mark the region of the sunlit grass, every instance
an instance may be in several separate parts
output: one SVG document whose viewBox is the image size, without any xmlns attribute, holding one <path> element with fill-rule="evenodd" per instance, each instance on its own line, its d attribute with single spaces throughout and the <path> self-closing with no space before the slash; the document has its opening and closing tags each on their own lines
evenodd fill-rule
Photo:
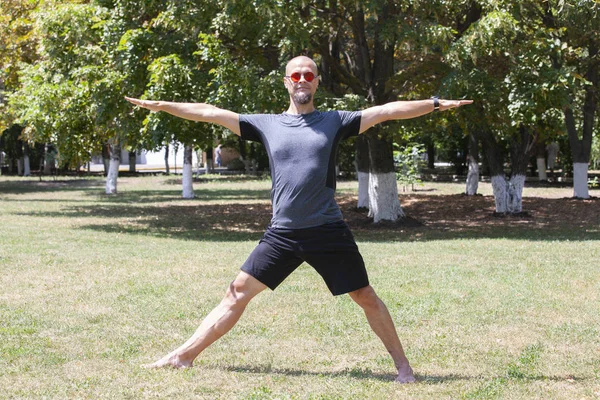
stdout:
<svg viewBox="0 0 600 400">
<path fill-rule="evenodd" d="M 120 178 L 118 196 L 104 196 L 101 178 L 38 182 L 36 177 L 28 180 L 0 177 L 0 359 L 0 398 L 77 398 L 336 399 L 457 399 L 531 399 L 591 399 L 600 397 L 600 281 L 598 240 L 530 240 L 516 229 L 506 240 L 487 237 L 461 239 L 448 233 L 434 240 L 404 241 L 369 240 L 369 232 L 361 232 L 358 243 L 367 264 L 373 286 L 388 306 L 419 379 L 416 385 L 402 386 L 393 383 L 393 366 L 384 348 L 371 332 L 361 312 L 347 296 L 332 297 L 316 273 L 305 264 L 275 291 L 262 293 L 251 304 L 237 327 L 197 359 L 196 368 L 185 371 L 150 371 L 140 368 L 184 341 L 218 301 L 259 238 L 264 224 L 236 229 L 235 219 L 268 215 L 270 181 L 211 179 L 195 182 L 196 200 L 182 200 L 178 177 Z M 418 188 L 424 196 L 461 193 L 461 184 L 428 183 Z M 536 196 L 570 197 L 569 189 L 536 188 Z M 203 213 L 207 207 L 238 215 L 219 226 L 218 213 Z M 356 183 L 339 182 L 340 193 L 355 193 Z"/>
</svg>

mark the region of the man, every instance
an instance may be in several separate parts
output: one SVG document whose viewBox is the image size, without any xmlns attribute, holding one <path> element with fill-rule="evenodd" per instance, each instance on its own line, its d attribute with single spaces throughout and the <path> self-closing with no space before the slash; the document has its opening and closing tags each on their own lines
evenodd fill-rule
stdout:
<svg viewBox="0 0 600 400">
<path fill-rule="evenodd" d="M 161 102 L 126 98 L 133 104 L 155 111 L 164 111 L 176 116 L 196 121 L 216 123 L 227 128 L 243 139 L 263 142 L 268 151 L 273 185 L 272 191 L 273 219 L 264 236 L 242 267 L 241 271 L 229 287 L 221 303 L 207 315 L 195 332 L 184 344 L 148 367 L 191 367 L 194 359 L 206 348 L 230 330 L 239 319 L 250 300 L 267 287 L 273 290 L 304 261 L 313 266 L 323 278 L 333 295 L 348 294 L 363 310 L 372 329 L 382 341 L 392 358 L 398 373 L 396 381 L 406 383 L 415 381 L 412 369 L 402 347 L 390 314 L 369 283 L 362 257 L 334 199 L 335 183 L 335 156 L 337 143 L 345 138 L 356 135 L 379 123 L 394 119 L 414 118 L 431 112 L 435 109 L 444 110 L 472 103 L 467 100 L 446 100 L 398 101 L 356 112 L 318 112 L 312 102 L 319 83 L 317 64 L 309 57 L 299 56 L 287 63 L 284 84 L 289 93 L 290 103 L 287 112 L 277 115 L 242 115 L 206 104 Z"/>
<path fill-rule="evenodd" d="M 218 167 L 219 167 L 223 166 L 220 164 L 222 163 L 221 158 L 222 150 L 222 146 L 220 143 L 216 148 L 214 152 L 215 154 L 215 162 Z"/>
</svg>

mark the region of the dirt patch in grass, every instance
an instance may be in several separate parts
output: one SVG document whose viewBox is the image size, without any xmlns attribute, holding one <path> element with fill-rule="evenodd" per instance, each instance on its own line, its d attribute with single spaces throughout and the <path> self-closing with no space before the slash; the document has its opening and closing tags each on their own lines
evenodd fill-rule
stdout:
<svg viewBox="0 0 600 400">
<path fill-rule="evenodd" d="M 553 199 L 533 197 L 523 199 L 523 212 L 515 215 L 498 215 L 495 211 L 494 199 L 490 196 L 438 195 L 410 194 L 401 196 L 401 204 L 406 217 L 396 222 L 374 224 L 365 209 L 356 209 L 356 196 L 337 197 L 345 219 L 352 229 L 357 232 L 380 231 L 403 231 L 409 233 L 423 233 L 435 231 L 439 233 L 478 233 L 493 232 L 518 233 L 539 231 L 548 232 L 556 232 L 561 231 L 600 234 L 600 198 L 581 200 L 570 198 Z"/>
<path fill-rule="evenodd" d="M 534 238 L 547 240 L 560 239 L 600 239 L 600 199 L 579 200 L 568 198 L 555 199 L 547 198 L 523 198 L 523 212 L 516 215 L 499 215 L 495 213 L 494 198 L 489 196 L 402 194 L 400 203 L 407 217 L 394 222 L 380 222 L 376 224 L 368 216 L 368 209 L 356 209 L 357 199 L 355 195 L 344 195 L 336 197 L 346 221 L 361 240 L 407 240 L 481 237 Z M 158 217 L 156 221 L 144 221 L 155 228 L 184 230 L 192 235 L 208 232 L 262 234 L 269 223 L 272 211 L 270 204 L 264 202 L 251 204 L 209 204 L 182 206 L 171 205 L 145 210 L 151 215 Z M 128 215 L 135 214 L 135 210 L 120 210 Z"/>
</svg>

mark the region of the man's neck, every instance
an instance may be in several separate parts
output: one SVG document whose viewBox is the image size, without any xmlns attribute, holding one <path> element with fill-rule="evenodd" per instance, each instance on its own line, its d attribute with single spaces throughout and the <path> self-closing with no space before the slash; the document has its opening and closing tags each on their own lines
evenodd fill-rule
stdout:
<svg viewBox="0 0 600 400">
<path fill-rule="evenodd" d="M 288 114 L 308 114 L 314 111 L 316 110 L 312 101 L 310 103 L 304 104 L 299 104 L 292 101 L 287 111 Z"/>
</svg>

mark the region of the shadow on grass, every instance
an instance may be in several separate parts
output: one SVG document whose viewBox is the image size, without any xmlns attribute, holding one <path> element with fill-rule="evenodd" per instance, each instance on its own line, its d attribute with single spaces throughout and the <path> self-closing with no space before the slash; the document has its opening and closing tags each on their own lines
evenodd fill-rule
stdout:
<svg viewBox="0 0 600 400">
<path fill-rule="evenodd" d="M 119 199 L 107 196 L 107 201 L 97 202 L 89 206 L 85 205 L 66 207 L 59 211 L 46 211 L 42 210 L 16 213 L 16 215 L 52 218 L 71 218 L 82 220 L 89 219 L 90 223 L 81 223 L 78 228 L 113 233 L 122 233 L 189 240 L 220 241 L 259 240 L 271 218 L 271 205 L 266 202 L 218 204 L 203 204 L 197 199 L 183 202 L 177 197 L 177 204 L 168 201 L 170 195 L 161 197 L 139 194 L 135 196 L 124 196 Z M 552 224 L 540 216 L 512 217 L 499 218 L 486 211 L 475 212 L 470 220 L 454 220 L 448 216 L 444 219 L 437 219 L 426 213 L 419 215 L 417 209 L 407 214 L 415 216 L 396 223 L 384 223 L 374 224 L 364 211 L 353 209 L 343 209 L 346 220 L 358 241 L 371 242 L 400 242 L 469 239 L 507 239 L 537 241 L 577 241 L 600 240 L 600 228 L 591 224 L 577 225 Z M 250 199 L 245 191 L 227 194 L 231 200 L 239 197 Z"/>
<path fill-rule="evenodd" d="M 274 368 L 270 365 L 260 366 L 243 366 L 237 366 L 225 367 L 224 369 L 231 372 L 293 376 L 320 376 L 333 378 L 344 377 L 358 379 L 383 381 L 387 382 L 394 381 L 397 375 L 391 374 L 374 373 L 368 369 L 347 369 L 335 372 L 320 372 L 305 370 L 286 368 Z M 472 376 L 458 374 L 438 375 L 428 375 L 414 374 L 417 380 L 416 384 L 438 385 L 446 382 L 461 381 L 476 381 L 489 382 L 500 381 L 504 382 L 513 381 L 544 381 L 567 382 L 571 383 L 576 382 L 582 382 L 593 378 L 574 377 L 570 375 L 564 376 L 550 376 L 540 375 L 530 376 L 524 379 L 513 379 L 506 377 L 494 377 Z"/>
<path fill-rule="evenodd" d="M 115 195 L 96 195 L 97 200 L 101 202 L 118 204 L 123 203 L 145 204 L 169 201 L 189 201 L 190 203 L 208 201 L 257 200 L 270 200 L 270 190 L 242 189 L 203 189 L 195 191 L 195 198 L 187 200 L 182 198 L 182 190 L 162 190 L 158 192 L 150 190 L 146 191 L 122 192 Z M 87 193 L 92 197 L 93 193 Z"/>
<path fill-rule="evenodd" d="M 268 364 L 264 366 L 235 366 L 223 368 L 226 370 L 232 372 L 236 372 L 256 374 L 284 375 L 287 376 L 315 376 L 330 377 L 334 378 L 339 377 L 348 377 L 358 379 L 386 381 L 393 381 L 396 376 L 392 374 L 386 374 L 374 373 L 367 369 L 354 369 L 335 372 L 318 372 L 305 370 L 286 368 L 274 368 Z"/>
<path fill-rule="evenodd" d="M 62 192 L 79 191 L 100 191 L 104 186 L 104 182 L 100 180 L 86 179 L 54 180 L 47 178 L 41 181 L 30 179 L 24 180 L 20 180 L 0 181 L 0 194 L 23 194 L 41 192 L 54 192 L 58 191 Z"/>
<path fill-rule="evenodd" d="M 187 240 L 222 241 L 258 240 L 271 219 L 271 205 L 267 202 L 217 204 L 203 204 L 197 199 L 184 202 L 177 197 L 178 204 L 169 203 L 170 196 L 142 195 L 124 196 L 118 199 L 112 197 L 89 206 L 85 205 L 66 207 L 59 211 L 40 211 L 21 212 L 16 215 L 52 218 L 71 218 L 82 220 L 89 219 L 90 223 L 81 223 L 78 228 L 111 233 L 123 233 L 175 238 Z M 422 214 L 408 204 L 404 211 L 414 216 L 399 222 L 373 224 L 365 212 L 343 206 L 344 215 L 357 240 L 367 242 L 399 242 L 468 239 L 507 239 L 537 241 L 577 241 L 600 240 L 600 228 L 591 221 L 584 224 L 574 220 L 569 224 L 548 221 L 541 215 L 499 218 L 486 211 L 475 212 L 469 220 L 453 219 L 449 215 L 436 219 L 428 211 Z M 249 200 L 248 193 L 228 193 L 232 200 L 238 196 Z"/>
<path fill-rule="evenodd" d="M 177 238 L 186 240 L 229 241 L 258 240 L 261 236 L 269 222 L 271 214 L 271 208 L 269 203 L 202 205 L 190 200 L 189 205 L 170 204 L 151 206 L 140 206 L 141 202 L 134 204 L 109 204 L 113 201 L 92 206 L 78 206 L 65 208 L 61 211 L 38 211 L 16 214 L 23 216 L 30 216 L 52 218 L 62 218 L 89 219 L 94 221 L 88 224 L 82 223 L 78 228 L 100 231 L 108 233 L 123 233 Z"/>
<path fill-rule="evenodd" d="M 127 191 L 111 196 L 97 194 L 103 183 L 97 180 L 83 179 L 60 182 L 0 182 L 0 189 L 15 193 L 23 193 L 48 190 L 84 191 L 84 199 L 89 198 L 90 205 L 81 204 L 81 198 L 55 200 L 65 204 L 60 211 L 46 211 L 42 209 L 17 213 L 22 216 L 78 219 L 78 228 L 105 232 L 177 238 L 187 240 L 224 241 L 258 240 L 271 220 L 270 191 L 262 189 L 228 189 L 207 187 L 197 191 L 197 198 L 183 201 L 180 190 L 143 190 Z M 356 209 L 356 198 L 354 194 L 340 193 L 337 198 L 346 221 L 353 231 L 358 241 L 381 242 L 395 242 L 497 238 L 536 241 L 575 241 L 600 240 L 600 203 L 596 200 L 523 198 L 523 207 L 527 212 L 520 215 L 500 217 L 494 215 L 494 202 L 491 196 L 436 195 L 412 194 L 401 196 L 402 207 L 408 217 L 395 222 L 374 224 L 365 211 Z M 3 201 L 50 201 L 39 195 L 39 200 L 4 199 Z"/>
</svg>

